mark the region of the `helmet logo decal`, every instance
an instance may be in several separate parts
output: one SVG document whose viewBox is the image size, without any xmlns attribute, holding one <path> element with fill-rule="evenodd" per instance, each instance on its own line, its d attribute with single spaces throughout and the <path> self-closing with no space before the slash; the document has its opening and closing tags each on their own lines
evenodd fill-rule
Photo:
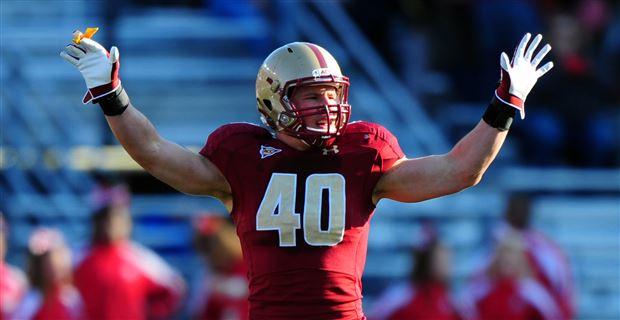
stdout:
<svg viewBox="0 0 620 320">
<path fill-rule="evenodd" d="M 276 92 L 279 90 L 280 86 L 280 82 L 277 80 L 273 80 L 270 82 L 271 81 L 267 81 L 270 83 L 270 87 L 271 91 L 275 93 Z M 271 80 L 269 77 L 268 80 Z"/>
<path fill-rule="evenodd" d="M 265 159 L 266 158 L 274 155 L 282 151 L 283 150 L 279 149 L 273 147 L 261 145 L 261 148 L 259 152 L 261 156 L 261 159 Z"/>
<path fill-rule="evenodd" d="M 317 69 L 313 69 L 312 71 L 312 75 L 315 79 L 319 78 L 323 76 L 327 76 L 331 75 L 331 70 L 328 68 L 319 68 Z"/>
</svg>

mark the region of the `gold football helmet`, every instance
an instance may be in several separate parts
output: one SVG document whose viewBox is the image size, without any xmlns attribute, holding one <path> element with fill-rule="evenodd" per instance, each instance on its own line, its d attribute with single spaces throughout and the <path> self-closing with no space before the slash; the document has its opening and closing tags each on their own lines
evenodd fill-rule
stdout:
<svg viewBox="0 0 620 320">
<path fill-rule="evenodd" d="M 340 135 L 345 129 L 350 117 L 351 107 L 348 103 L 349 78 L 343 75 L 337 62 L 331 54 L 323 48 L 315 44 L 303 42 L 295 42 L 284 45 L 272 52 L 265 60 L 258 73 L 256 81 L 256 94 L 258 111 L 261 115 L 261 120 L 275 131 L 283 131 L 304 141 L 310 145 L 320 147 L 332 144 L 336 137 Z M 301 86 L 330 85 L 336 88 L 337 95 L 336 104 L 322 105 L 301 109 L 297 108 L 292 101 L 292 97 Z M 324 115 L 327 120 L 334 124 L 324 129 L 320 129 L 309 127 L 304 119 L 309 116 L 315 116 L 319 114 Z"/>
</svg>

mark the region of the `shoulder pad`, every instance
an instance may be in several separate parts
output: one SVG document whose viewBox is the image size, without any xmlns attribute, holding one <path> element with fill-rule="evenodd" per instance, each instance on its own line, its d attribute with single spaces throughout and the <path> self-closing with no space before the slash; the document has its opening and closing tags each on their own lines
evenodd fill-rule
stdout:
<svg viewBox="0 0 620 320">
<path fill-rule="evenodd" d="M 381 139 L 388 140 L 392 139 L 393 135 L 386 128 L 381 125 L 375 123 L 363 121 L 356 121 L 348 124 L 346 131 L 351 134 L 357 134 L 361 133 L 374 135 Z"/>
<path fill-rule="evenodd" d="M 271 136 L 271 133 L 265 128 L 254 124 L 248 123 L 231 123 L 229 124 L 223 125 L 211 133 L 208 138 L 208 143 L 219 144 L 221 141 L 229 139 L 236 136 L 245 136 L 264 137 L 266 138 Z"/>
</svg>

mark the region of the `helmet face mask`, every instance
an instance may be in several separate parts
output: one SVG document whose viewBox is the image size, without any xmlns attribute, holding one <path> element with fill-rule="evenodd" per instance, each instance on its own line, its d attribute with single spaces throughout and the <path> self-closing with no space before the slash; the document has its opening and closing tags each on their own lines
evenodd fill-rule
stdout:
<svg viewBox="0 0 620 320">
<path fill-rule="evenodd" d="M 324 49 L 309 43 L 295 42 L 279 48 L 269 55 L 259 70 L 256 82 L 256 92 L 258 109 L 265 124 L 276 131 L 280 131 L 300 139 L 312 146 L 321 147 L 331 144 L 345 129 L 350 117 L 351 107 L 348 103 L 349 78 L 343 76 L 335 59 Z M 311 86 L 330 86 L 335 88 L 336 96 L 333 104 L 319 104 L 301 107 L 294 103 L 296 92 Z M 321 115 L 325 124 L 319 128 L 313 125 Z"/>
</svg>

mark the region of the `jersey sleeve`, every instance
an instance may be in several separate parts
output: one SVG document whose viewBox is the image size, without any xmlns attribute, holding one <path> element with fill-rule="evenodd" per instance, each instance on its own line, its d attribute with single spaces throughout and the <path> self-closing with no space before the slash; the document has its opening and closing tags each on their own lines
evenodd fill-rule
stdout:
<svg viewBox="0 0 620 320">
<path fill-rule="evenodd" d="M 235 177 L 236 173 L 235 166 L 239 164 L 240 150 L 252 145 L 256 141 L 270 137 L 270 133 L 265 128 L 249 123 L 232 123 L 221 126 L 210 134 L 206 143 L 199 153 L 207 158 L 216 165 L 216 166 L 229 182 Z"/>
<path fill-rule="evenodd" d="M 400 147 L 396 137 L 384 127 L 376 125 L 375 143 L 374 144 L 378 152 L 373 169 L 367 184 L 367 191 L 370 196 L 369 199 L 372 199 L 372 195 L 375 187 L 380 178 L 393 166 L 395 162 L 404 157 L 404 154 Z"/>
<path fill-rule="evenodd" d="M 383 142 L 379 145 L 383 146 L 379 149 L 380 155 L 380 159 L 381 173 L 384 173 L 392 167 L 396 161 L 404 157 L 405 155 L 400 146 L 396 137 L 392 133 L 382 126 L 378 126 L 377 139 Z"/>
<path fill-rule="evenodd" d="M 374 189 L 381 176 L 392 167 L 394 163 L 405 156 L 399 144 L 397 139 L 389 130 L 382 126 L 374 123 L 366 122 L 356 122 L 351 130 L 353 134 L 363 134 L 364 141 L 362 144 L 366 147 L 376 150 L 376 155 L 369 174 L 364 184 L 364 194 L 366 195 L 370 205 L 374 207 L 371 200 Z"/>
<path fill-rule="evenodd" d="M 203 156 L 207 158 L 226 176 L 229 169 L 229 165 L 231 162 L 229 161 L 230 153 L 226 151 L 225 145 L 225 141 L 228 136 L 230 136 L 230 128 L 226 126 L 222 126 L 210 134 L 205 144 L 199 153 Z"/>
</svg>

